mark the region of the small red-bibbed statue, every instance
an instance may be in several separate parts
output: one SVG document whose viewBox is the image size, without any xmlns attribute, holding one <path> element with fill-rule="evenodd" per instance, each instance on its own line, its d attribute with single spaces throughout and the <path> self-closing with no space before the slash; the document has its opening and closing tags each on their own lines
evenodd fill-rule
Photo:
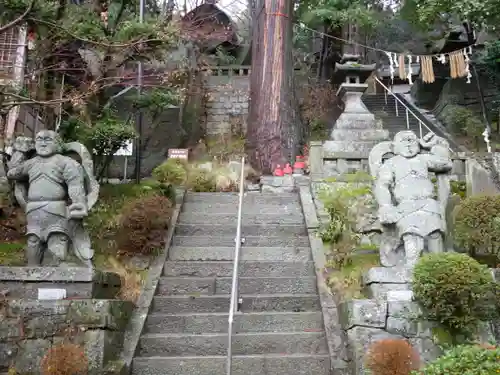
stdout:
<svg viewBox="0 0 500 375">
<path fill-rule="evenodd" d="M 284 172 L 280 165 L 277 165 L 274 171 L 274 175 L 277 176 L 284 176 Z"/>
<path fill-rule="evenodd" d="M 291 175 L 293 171 L 292 168 L 288 162 L 283 170 L 284 174 L 289 175 Z"/>
</svg>

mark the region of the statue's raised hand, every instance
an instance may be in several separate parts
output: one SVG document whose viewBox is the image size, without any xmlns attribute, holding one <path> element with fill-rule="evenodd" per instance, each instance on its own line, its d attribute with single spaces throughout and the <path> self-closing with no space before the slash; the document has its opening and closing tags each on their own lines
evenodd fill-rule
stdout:
<svg viewBox="0 0 500 375">
<path fill-rule="evenodd" d="M 70 205 L 68 209 L 69 213 L 69 218 L 72 219 L 82 219 L 88 215 L 88 211 L 85 205 L 86 204 L 78 203 L 74 203 Z"/>
<path fill-rule="evenodd" d="M 441 137 L 437 136 L 432 132 L 428 132 L 420 141 L 420 144 L 423 148 L 428 149 L 432 148 L 434 146 L 439 143 L 442 139 Z"/>
</svg>

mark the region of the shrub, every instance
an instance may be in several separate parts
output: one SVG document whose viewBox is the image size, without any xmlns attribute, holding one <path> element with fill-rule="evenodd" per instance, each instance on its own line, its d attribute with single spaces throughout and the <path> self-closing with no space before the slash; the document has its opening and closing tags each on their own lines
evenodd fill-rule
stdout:
<svg viewBox="0 0 500 375">
<path fill-rule="evenodd" d="M 118 235 L 118 243 L 120 250 L 130 253 L 150 254 L 160 248 L 164 245 L 164 232 L 167 227 L 170 217 L 172 208 L 172 204 L 169 199 L 164 196 L 158 195 L 152 195 L 139 198 L 125 205 L 121 213 L 120 220 L 120 229 Z"/>
<path fill-rule="evenodd" d="M 441 115 L 446 127 L 456 134 L 465 134 L 471 131 L 472 126 L 477 123 L 477 116 L 469 109 L 465 107 L 457 105 L 448 105 L 443 111 Z"/>
<path fill-rule="evenodd" d="M 415 375 L 494 375 L 500 373 L 500 348 L 474 345 L 461 345 L 453 348 L 447 351 L 440 357 L 434 361 L 428 364 L 421 370 L 415 373 Z"/>
<path fill-rule="evenodd" d="M 202 168 L 196 167 L 191 169 L 188 175 L 187 186 L 190 189 L 195 192 L 216 192 L 216 179 L 213 173 L 209 170 Z"/>
<path fill-rule="evenodd" d="M 81 346 L 73 343 L 64 342 L 52 347 L 42 359 L 40 366 L 43 375 L 86 375 L 88 372 L 88 360 L 84 350 Z"/>
<path fill-rule="evenodd" d="M 186 164 L 183 160 L 176 158 L 168 158 L 165 162 L 153 169 L 152 175 L 155 179 L 161 183 L 168 184 L 177 185 L 181 185 L 185 183 L 187 176 L 187 171 Z"/>
<path fill-rule="evenodd" d="M 491 274 L 487 267 L 482 265 L 467 255 L 455 253 L 427 254 L 421 258 L 415 267 L 413 275 L 413 291 L 417 300 L 422 306 L 426 315 L 431 319 L 439 322 L 449 329 L 453 333 L 460 333 L 469 334 L 481 320 L 490 320 L 495 314 L 495 310 L 493 298 L 494 282 Z"/>
<path fill-rule="evenodd" d="M 370 370 L 373 375 L 409 375 L 411 371 L 419 368 L 420 360 L 417 352 L 406 340 L 400 339 L 385 339 L 373 343 L 369 349 L 366 361 L 366 365 Z"/>
<path fill-rule="evenodd" d="M 481 196 L 465 198 L 454 211 L 454 238 L 457 245 L 467 251 L 471 256 L 475 256 L 479 252 L 494 256 L 500 260 L 500 195 L 495 196 Z"/>
<path fill-rule="evenodd" d="M 347 174 L 342 177 L 347 182 L 342 185 L 337 183 L 333 186 L 328 186 L 320 189 L 319 194 L 319 198 L 323 205 L 325 210 L 328 215 L 328 223 L 321 228 L 319 234 L 324 242 L 330 243 L 332 251 L 331 256 L 337 267 L 342 268 L 346 263 L 359 241 L 359 233 L 357 233 L 356 227 L 358 216 L 363 215 L 362 209 L 369 206 L 372 198 L 371 191 L 370 176 L 363 172 L 359 172 L 352 174 Z M 338 182 L 335 180 L 327 179 L 326 182 Z"/>
</svg>

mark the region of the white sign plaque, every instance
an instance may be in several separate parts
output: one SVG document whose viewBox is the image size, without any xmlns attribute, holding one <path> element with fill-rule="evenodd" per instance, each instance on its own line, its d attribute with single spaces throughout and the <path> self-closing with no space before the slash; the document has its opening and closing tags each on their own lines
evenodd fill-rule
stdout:
<svg viewBox="0 0 500 375">
<path fill-rule="evenodd" d="M 117 151 L 114 155 L 117 156 L 132 156 L 133 154 L 133 141 L 127 141 L 126 145 L 122 148 Z"/>
<path fill-rule="evenodd" d="M 189 155 L 189 150 L 187 149 L 169 149 L 168 152 L 168 157 L 171 158 L 176 158 L 183 159 L 187 160 Z"/>
<path fill-rule="evenodd" d="M 66 293 L 66 289 L 55 289 L 43 288 L 39 288 L 38 291 L 38 300 L 58 300 L 65 299 L 67 295 Z"/>
</svg>

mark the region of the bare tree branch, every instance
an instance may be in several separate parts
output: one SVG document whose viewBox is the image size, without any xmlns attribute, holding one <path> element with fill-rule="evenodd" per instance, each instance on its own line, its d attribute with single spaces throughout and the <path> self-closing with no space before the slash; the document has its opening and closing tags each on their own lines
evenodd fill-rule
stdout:
<svg viewBox="0 0 500 375">
<path fill-rule="evenodd" d="M 22 22 L 32 10 L 35 4 L 36 0 L 31 0 L 30 4 L 29 5 L 23 14 L 22 14 L 16 19 L 3 26 L 0 27 L 0 33 L 2 33 Z"/>
</svg>

